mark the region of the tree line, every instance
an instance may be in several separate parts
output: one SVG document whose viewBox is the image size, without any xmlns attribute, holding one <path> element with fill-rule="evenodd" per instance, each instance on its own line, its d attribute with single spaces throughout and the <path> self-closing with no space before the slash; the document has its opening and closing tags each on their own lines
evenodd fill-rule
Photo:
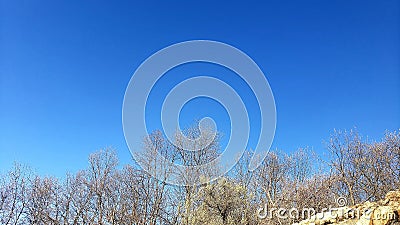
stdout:
<svg viewBox="0 0 400 225">
<path fill-rule="evenodd" d="M 252 155 L 252 151 L 246 151 L 232 170 L 221 178 L 211 181 L 206 179 L 219 171 L 218 163 L 209 168 L 194 169 L 178 172 L 170 166 L 154 157 L 157 151 L 171 162 L 194 167 L 209 162 L 216 158 L 220 152 L 219 136 L 213 136 L 210 143 L 211 132 L 200 137 L 197 129 L 189 128 L 184 135 L 196 141 L 187 142 L 180 132 L 176 134 L 174 143 L 170 143 L 159 130 L 143 139 L 143 153 L 135 157 L 146 168 L 142 168 L 133 163 L 120 168 L 114 150 L 110 148 L 103 149 L 90 155 L 88 167 L 74 174 L 69 174 L 63 179 L 35 175 L 25 166 L 17 164 L 7 173 L 0 175 L 0 224 L 38 224 L 71 225 L 86 224 L 173 225 L 195 225 L 199 224 L 221 225 L 290 224 L 304 218 L 262 218 L 258 216 L 259 208 L 313 208 L 317 211 L 330 206 L 335 206 L 337 197 L 345 197 L 350 205 L 383 198 L 388 191 L 400 189 L 400 135 L 399 131 L 387 132 L 381 140 L 375 141 L 364 139 L 355 131 L 335 131 L 326 142 L 326 155 L 318 155 L 308 148 L 301 148 L 291 153 L 286 153 L 280 150 L 270 151 L 259 168 L 251 173 L 247 167 Z M 187 185 L 179 186 L 171 185 L 166 182 L 172 175 Z M 190 185 L 194 181 L 202 181 L 203 185 Z M 160 179 L 156 179 L 150 174 L 156 174 Z M 200 151 L 187 151 L 196 148 Z"/>
</svg>

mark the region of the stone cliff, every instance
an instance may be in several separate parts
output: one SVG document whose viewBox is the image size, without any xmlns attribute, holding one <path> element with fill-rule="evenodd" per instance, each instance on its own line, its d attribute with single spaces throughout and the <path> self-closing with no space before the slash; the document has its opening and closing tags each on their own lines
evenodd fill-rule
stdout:
<svg viewBox="0 0 400 225">
<path fill-rule="evenodd" d="M 337 208 L 328 212 L 323 213 L 319 213 L 308 219 L 292 225 L 363 225 L 400 225 L 400 190 L 387 193 L 385 199 L 375 202 L 367 202 L 353 206 Z"/>
</svg>

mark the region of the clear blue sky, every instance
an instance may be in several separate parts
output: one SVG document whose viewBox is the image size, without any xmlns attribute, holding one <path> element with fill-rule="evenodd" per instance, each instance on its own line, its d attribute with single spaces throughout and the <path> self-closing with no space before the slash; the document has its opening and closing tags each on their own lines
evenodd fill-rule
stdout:
<svg viewBox="0 0 400 225">
<path fill-rule="evenodd" d="M 42 174 L 61 176 L 68 171 L 73 172 L 87 166 L 87 156 L 97 149 L 107 146 L 115 146 L 122 163 L 129 163 L 130 155 L 123 136 L 121 117 L 122 103 L 125 89 L 133 73 L 142 61 L 158 50 L 174 43 L 196 39 L 208 39 L 224 42 L 239 48 L 253 58 L 266 74 L 274 94 L 277 108 L 277 129 L 273 146 L 289 152 L 298 147 L 310 146 L 322 154 L 323 148 L 322 140 L 328 138 L 333 129 L 349 129 L 356 126 L 363 135 L 379 139 L 386 130 L 397 130 L 400 126 L 400 3 L 396 0 L 374 1 L 307 1 L 250 1 L 218 3 L 214 1 L 177 2 L 173 1 L 41 1 L 1 0 L 0 11 L 0 172 L 9 169 L 14 161 L 26 163 Z M 199 99 L 188 104 L 182 113 L 185 121 L 207 115 L 215 116 L 221 124 L 222 133 L 226 127 L 226 114 L 216 102 Z M 196 64 L 175 71 L 180 77 L 160 84 L 162 88 L 167 88 L 186 76 L 202 73 L 224 73 L 220 68 L 203 66 Z M 158 115 L 149 115 L 150 126 L 156 129 Z M 227 80 L 241 91 L 247 91 L 233 78 Z M 248 102 L 252 109 L 251 95 Z"/>
</svg>

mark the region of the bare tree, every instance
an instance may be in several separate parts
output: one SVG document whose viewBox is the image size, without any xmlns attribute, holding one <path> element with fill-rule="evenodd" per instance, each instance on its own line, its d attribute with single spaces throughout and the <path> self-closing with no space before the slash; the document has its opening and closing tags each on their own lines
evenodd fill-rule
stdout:
<svg viewBox="0 0 400 225">
<path fill-rule="evenodd" d="M 61 198 L 62 188 L 58 183 L 58 180 L 54 178 L 41 178 L 37 175 L 30 184 L 29 193 L 28 216 L 31 223 L 36 224 L 60 224 L 62 220 L 62 209 L 61 211 L 62 202 Z"/>
<path fill-rule="evenodd" d="M 0 223 L 5 225 L 12 224 L 16 225 L 19 224 L 26 224 L 30 222 L 26 216 L 29 198 L 28 194 L 29 190 L 28 188 L 30 177 L 30 171 L 25 167 L 19 164 L 15 163 L 13 169 L 9 172 L 7 177 L 3 179 L 3 183 L 1 187 L 1 198 L 0 219 Z"/>
<path fill-rule="evenodd" d="M 384 197 L 385 193 L 400 187 L 398 178 L 399 176 L 399 151 L 400 141 L 399 132 L 387 133 L 381 142 L 372 142 L 364 141 L 356 131 L 352 130 L 348 132 L 335 131 L 330 140 L 328 148 L 331 153 L 331 157 L 330 166 L 337 182 L 335 189 L 337 192 L 351 200 L 351 204 L 358 203 L 367 200 L 376 200 Z"/>
<path fill-rule="evenodd" d="M 340 186 L 337 189 L 343 197 L 345 195 L 351 202 L 352 205 L 359 201 L 355 193 L 355 189 L 359 186 L 358 181 L 358 176 L 357 171 L 352 162 L 352 160 L 354 157 L 353 153 L 357 150 L 364 148 L 363 144 L 358 134 L 353 131 L 347 132 L 335 131 L 329 140 L 328 149 L 331 154 L 332 158 L 330 162 L 330 166 L 334 172 L 338 174 L 337 178 Z"/>
<path fill-rule="evenodd" d="M 86 184 L 90 190 L 91 198 L 87 214 L 88 219 L 91 224 L 96 224 L 103 225 L 107 219 L 107 202 L 112 194 L 111 185 L 114 181 L 113 178 L 118 161 L 116 156 L 114 150 L 107 148 L 108 149 L 101 150 L 89 156 L 89 167 L 86 174 Z"/>
<path fill-rule="evenodd" d="M 187 168 L 184 170 L 178 170 L 177 179 L 186 185 L 175 191 L 182 203 L 178 205 L 180 212 L 180 217 L 179 221 L 183 224 L 189 225 L 194 212 L 194 202 L 195 194 L 198 190 L 199 187 L 194 184 L 208 182 L 210 177 L 219 173 L 217 162 L 213 161 L 217 158 L 220 149 L 219 140 L 219 134 L 208 128 L 203 129 L 201 134 L 197 124 L 196 124 L 186 129 L 182 133 L 178 131 L 175 136 L 174 145 L 176 154 L 176 161 Z M 206 167 L 201 166 L 209 163 L 210 166 Z"/>
</svg>

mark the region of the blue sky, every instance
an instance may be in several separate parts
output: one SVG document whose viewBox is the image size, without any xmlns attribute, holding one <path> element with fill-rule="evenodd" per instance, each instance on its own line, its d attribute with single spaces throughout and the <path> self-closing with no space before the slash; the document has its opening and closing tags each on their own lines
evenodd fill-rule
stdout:
<svg viewBox="0 0 400 225">
<path fill-rule="evenodd" d="M 397 0 L 377 1 L 260 1 L 232 2 L 198 1 L 194 2 L 158 1 L 50 1 L 1 1 L 0 10 L 0 172 L 9 169 L 14 161 L 28 164 L 41 174 L 60 176 L 69 171 L 73 172 L 86 166 L 88 155 L 98 149 L 107 146 L 115 147 L 122 163 L 129 163 L 130 157 L 122 131 L 121 114 L 124 91 L 135 69 L 150 55 L 163 48 L 178 42 L 197 39 L 206 39 L 220 41 L 235 46 L 249 55 L 261 68 L 266 75 L 275 97 L 277 112 L 277 129 L 273 146 L 289 152 L 299 147 L 308 146 L 322 154 L 324 149 L 323 140 L 328 138 L 333 129 L 349 129 L 355 127 L 365 136 L 377 139 L 383 136 L 384 130 L 395 130 L 400 128 L 400 4 Z M 218 104 L 210 100 L 199 99 L 189 103 L 182 113 L 182 121 L 186 122 L 207 115 L 214 116 L 225 134 L 228 129 L 226 113 Z M 247 97 L 250 111 L 255 109 L 250 95 L 245 94 L 246 88 L 219 68 L 197 64 L 176 69 L 179 79 L 172 79 L 158 85 L 164 90 L 186 76 L 198 75 L 199 71 L 223 77 Z M 158 115 L 149 114 L 150 127 L 157 128 Z"/>
</svg>

